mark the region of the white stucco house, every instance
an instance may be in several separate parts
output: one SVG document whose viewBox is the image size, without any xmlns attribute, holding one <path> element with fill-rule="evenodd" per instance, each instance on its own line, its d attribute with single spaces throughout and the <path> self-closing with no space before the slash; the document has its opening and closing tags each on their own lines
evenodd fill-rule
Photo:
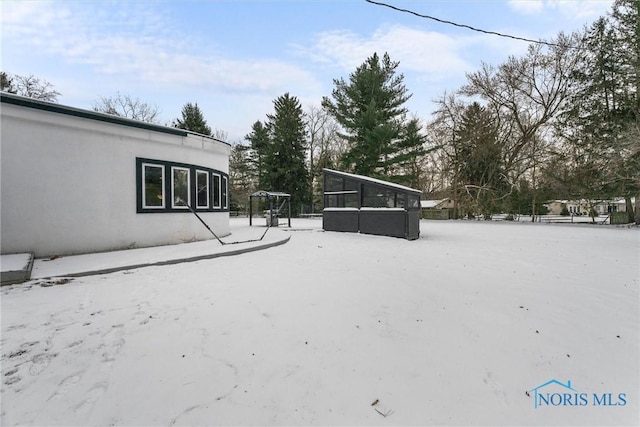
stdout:
<svg viewBox="0 0 640 427">
<path fill-rule="evenodd" d="M 37 257 L 85 253 L 180 243 L 213 238 L 206 229 L 180 200 L 184 200 L 196 210 L 218 236 L 229 235 L 228 168 L 230 145 L 214 138 L 174 128 L 147 123 L 18 96 L 2 92 L 0 105 L 1 187 L 0 212 L 1 254 L 31 252 Z"/>
</svg>

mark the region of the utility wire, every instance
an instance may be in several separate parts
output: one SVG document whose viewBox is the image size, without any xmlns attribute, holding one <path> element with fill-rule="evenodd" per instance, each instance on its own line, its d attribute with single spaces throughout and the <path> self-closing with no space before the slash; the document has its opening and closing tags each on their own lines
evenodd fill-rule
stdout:
<svg viewBox="0 0 640 427">
<path fill-rule="evenodd" d="M 367 2 L 375 5 L 387 7 L 397 11 L 411 14 L 421 18 L 430 19 L 441 23 L 455 26 L 486 34 L 523 41 L 531 43 L 542 44 L 557 47 L 563 46 L 559 44 L 525 38 L 501 33 L 492 31 L 489 31 L 473 27 L 465 24 L 461 24 L 427 15 L 422 14 L 406 9 L 401 8 L 384 3 L 371 0 L 364 0 Z"/>
</svg>

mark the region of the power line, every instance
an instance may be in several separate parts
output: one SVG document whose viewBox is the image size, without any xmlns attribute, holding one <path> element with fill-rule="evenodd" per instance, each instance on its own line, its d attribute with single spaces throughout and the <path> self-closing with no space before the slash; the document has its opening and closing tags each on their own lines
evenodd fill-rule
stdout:
<svg viewBox="0 0 640 427">
<path fill-rule="evenodd" d="M 375 5 L 387 7 L 397 11 L 411 14 L 421 18 L 430 19 L 441 23 L 455 26 L 486 34 L 518 40 L 532 43 L 548 45 L 549 46 L 560 47 L 561 45 L 554 43 L 520 37 L 476 28 L 465 24 L 461 24 L 427 15 L 422 14 L 406 9 L 401 8 L 384 3 L 371 0 L 364 0 L 367 2 Z"/>
</svg>

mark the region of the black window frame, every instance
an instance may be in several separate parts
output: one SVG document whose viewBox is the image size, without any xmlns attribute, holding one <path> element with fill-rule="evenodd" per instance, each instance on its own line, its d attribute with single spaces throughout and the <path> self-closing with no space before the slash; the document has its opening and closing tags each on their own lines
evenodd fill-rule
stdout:
<svg viewBox="0 0 640 427">
<path fill-rule="evenodd" d="M 168 200 L 168 197 L 172 197 L 173 174 L 172 171 L 176 169 L 189 169 L 189 196 L 191 207 L 198 212 L 229 212 L 228 193 L 228 186 L 229 178 L 228 174 L 216 169 L 205 167 L 200 165 L 153 159 L 136 157 L 136 183 L 137 213 L 185 213 L 185 206 L 177 206 L 173 200 Z M 163 167 L 162 179 L 164 180 L 163 185 L 164 198 L 162 207 L 143 206 L 144 188 L 144 166 Z M 198 206 L 198 200 L 197 196 L 198 188 L 198 183 L 197 179 L 198 173 L 208 173 L 208 206 Z M 214 176 L 220 176 L 220 184 L 226 183 L 225 188 L 220 190 L 226 197 L 221 202 L 219 207 L 214 205 Z"/>
</svg>

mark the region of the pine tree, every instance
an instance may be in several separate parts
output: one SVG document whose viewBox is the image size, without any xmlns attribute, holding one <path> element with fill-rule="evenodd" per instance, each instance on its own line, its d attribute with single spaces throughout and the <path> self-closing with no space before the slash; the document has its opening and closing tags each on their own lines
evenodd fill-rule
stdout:
<svg viewBox="0 0 640 427">
<path fill-rule="evenodd" d="M 256 173 L 250 158 L 251 147 L 239 143 L 232 145 L 229 161 L 229 183 L 230 203 L 231 211 L 236 210 L 245 213 L 248 211 L 248 202 L 250 194 L 256 190 Z"/>
<path fill-rule="evenodd" d="M 403 133 L 394 146 L 395 150 L 389 160 L 389 165 L 392 169 L 388 177 L 394 182 L 416 188 L 420 188 L 420 174 L 421 170 L 420 161 L 421 157 L 434 149 L 425 150 L 426 136 L 421 133 L 421 127 L 420 122 L 416 117 L 407 122 L 403 129 Z"/>
<path fill-rule="evenodd" d="M 333 99 L 323 98 L 322 105 L 338 122 L 346 132 L 340 135 L 348 141 L 349 147 L 342 159 L 342 165 L 348 171 L 364 175 L 384 177 L 388 175 L 394 164 L 393 159 L 397 144 L 402 135 L 404 121 L 407 110 L 403 105 L 411 97 L 403 83 L 404 75 L 395 75 L 399 62 L 392 62 L 387 52 L 381 58 L 375 53 L 350 75 L 348 84 L 344 79 L 334 79 Z"/>
<path fill-rule="evenodd" d="M 503 179 L 504 175 L 502 163 L 502 149 L 497 139 L 497 130 L 490 113 L 475 101 L 465 109 L 462 115 L 460 127 L 457 131 L 456 143 L 458 144 L 459 164 L 457 165 L 460 182 L 464 187 L 470 207 L 475 211 L 483 214 L 485 219 L 490 217 L 496 207 L 496 200 L 504 183 Z"/>
<path fill-rule="evenodd" d="M 14 88 L 12 76 L 7 73 L 1 70 L 0 75 L 0 89 L 1 91 L 5 91 L 9 93 L 16 93 L 16 89 Z"/>
<path fill-rule="evenodd" d="M 300 205 L 309 203 L 310 199 L 309 182 L 309 177 L 305 162 L 306 156 L 306 131 L 303 111 L 299 99 L 286 93 L 273 101 L 275 113 L 268 116 L 268 121 L 266 126 L 269 136 L 269 142 L 268 149 L 264 150 L 265 154 L 264 162 L 266 174 L 263 178 L 266 189 L 285 192 L 291 194 L 291 207 L 294 214 L 298 212 Z"/>
<path fill-rule="evenodd" d="M 640 85 L 640 0 L 616 0 L 611 14 L 596 21 L 587 32 L 585 53 L 581 62 L 572 74 L 575 88 L 573 97 L 563 116 L 564 136 L 568 143 L 564 154 L 571 171 L 568 183 L 580 197 L 588 199 L 605 199 L 623 195 L 627 201 L 627 210 L 630 222 L 634 220 L 631 197 L 640 193 L 640 99 L 638 93 Z"/>
<path fill-rule="evenodd" d="M 257 121 L 252 125 L 252 129 L 251 133 L 245 136 L 245 140 L 249 142 L 251 147 L 252 153 L 250 157 L 250 160 L 257 175 L 257 184 L 260 189 L 266 189 L 269 187 L 265 184 L 266 168 L 265 159 L 268 151 L 270 148 L 269 131 L 261 121 Z"/>
<path fill-rule="evenodd" d="M 209 136 L 211 135 L 211 129 L 208 125 L 197 103 L 193 104 L 189 102 L 183 106 L 181 113 L 182 113 L 182 119 L 177 119 L 173 122 L 174 127 L 187 130 Z"/>
</svg>

